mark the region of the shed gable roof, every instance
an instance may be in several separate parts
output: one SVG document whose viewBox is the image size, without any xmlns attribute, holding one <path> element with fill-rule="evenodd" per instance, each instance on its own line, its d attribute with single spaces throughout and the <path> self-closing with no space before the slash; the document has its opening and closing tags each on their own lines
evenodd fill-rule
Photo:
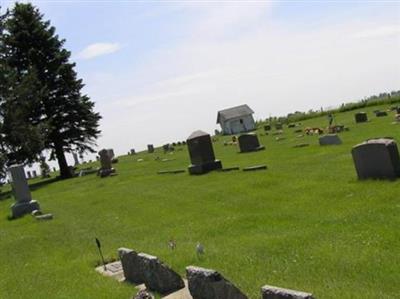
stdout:
<svg viewBox="0 0 400 299">
<path fill-rule="evenodd" d="M 245 105 L 242 105 L 230 108 L 225 109 L 218 112 L 217 119 L 217 123 L 220 123 L 222 117 L 225 120 L 230 120 L 228 119 L 236 118 L 241 116 L 245 116 L 253 114 L 254 112 L 247 104 L 243 104 Z"/>
</svg>

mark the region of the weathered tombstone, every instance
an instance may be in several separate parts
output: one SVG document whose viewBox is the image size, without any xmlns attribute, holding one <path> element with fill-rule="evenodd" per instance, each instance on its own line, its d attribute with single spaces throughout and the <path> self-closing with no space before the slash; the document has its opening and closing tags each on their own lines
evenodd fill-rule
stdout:
<svg viewBox="0 0 400 299">
<path fill-rule="evenodd" d="M 282 130 L 283 128 L 283 127 L 282 123 L 278 122 L 275 124 L 275 129 L 278 130 Z"/>
<path fill-rule="evenodd" d="M 375 117 L 383 117 L 388 115 L 386 111 L 376 111 L 375 115 L 377 116 Z"/>
<path fill-rule="evenodd" d="M 33 178 L 32 177 L 32 175 L 30 171 L 27 171 L 28 180 L 29 179 Z"/>
<path fill-rule="evenodd" d="M 74 164 L 75 166 L 79 165 L 78 153 L 77 155 L 77 153 L 73 153 Z"/>
<path fill-rule="evenodd" d="M 130 249 L 126 248 L 119 248 L 118 251 L 119 258 L 120 258 L 124 274 L 126 280 L 132 283 L 139 284 L 144 283 L 144 272 L 142 260 L 138 255 L 138 253 Z"/>
<path fill-rule="evenodd" d="M 222 165 L 221 161 L 215 159 L 215 156 L 212 144 L 210 135 L 204 132 L 199 130 L 194 132 L 188 137 L 187 141 L 191 164 L 189 167 L 189 174 L 201 174 L 206 173 L 213 170 L 221 169 Z"/>
<path fill-rule="evenodd" d="M 392 139 L 386 138 L 381 138 L 379 139 L 371 139 L 364 142 L 353 147 L 352 152 L 353 159 L 358 177 L 360 179 L 376 178 L 377 179 L 394 179 L 400 176 L 400 161 L 399 154 L 396 142 Z"/>
<path fill-rule="evenodd" d="M 264 130 L 266 131 L 270 131 L 271 129 L 271 125 L 267 124 L 268 125 L 264 125 Z"/>
<path fill-rule="evenodd" d="M 99 177 L 104 177 L 108 176 L 113 173 L 115 173 L 115 170 L 112 166 L 112 159 L 110 155 L 110 151 L 105 149 L 102 150 L 98 152 L 100 159 L 101 166 L 98 173 L 101 176 Z"/>
<path fill-rule="evenodd" d="M 35 210 L 40 210 L 39 203 L 31 198 L 31 194 L 29 188 L 25 175 L 24 169 L 22 165 L 11 165 L 8 169 L 10 180 L 11 185 L 13 194 L 16 201 L 11 207 L 12 214 L 12 218 L 17 218 L 30 213 Z"/>
<path fill-rule="evenodd" d="M 115 156 L 113 149 L 107 149 L 108 154 L 111 159 L 113 159 Z"/>
<path fill-rule="evenodd" d="M 367 122 L 368 120 L 367 113 L 363 112 L 359 112 L 355 114 L 355 119 L 356 123 L 358 123 Z"/>
<path fill-rule="evenodd" d="M 136 154 L 135 149 L 131 149 L 130 152 L 131 155 L 135 155 Z"/>
<path fill-rule="evenodd" d="M 263 299 L 312 299 L 314 298 L 312 294 L 304 292 L 287 289 L 272 286 L 266 285 L 261 288 L 262 298 Z"/>
<path fill-rule="evenodd" d="M 257 135 L 253 133 L 246 133 L 248 134 L 243 134 L 238 137 L 238 142 L 239 148 L 241 153 L 248 152 L 257 151 L 265 149 L 265 147 L 261 145 L 260 144 Z"/>
<path fill-rule="evenodd" d="M 343 143 L 337 134 L 329 134 L 321 137 L 319 137 L 319 143 L 321 146 L 324 145 L 339 145 Z"/>
<path fill-rule="evenodd" d="M 186 273 L 188 281 L 188 286 L 191 296 L 195 299 L 247 299 L 247 296 L 242 293 L 238 288 L 229 281 L 223 277 L 220 273 L 212 269 L 208 269 L 192 266 L 188 266 L 186 269 Z"/>
<path fill-rule="evenodd" d="M 147 146 L 148 150 L 148 153 L 154 153 L 154 146 L 152 144 L 148 144 Z"/>
</svg>

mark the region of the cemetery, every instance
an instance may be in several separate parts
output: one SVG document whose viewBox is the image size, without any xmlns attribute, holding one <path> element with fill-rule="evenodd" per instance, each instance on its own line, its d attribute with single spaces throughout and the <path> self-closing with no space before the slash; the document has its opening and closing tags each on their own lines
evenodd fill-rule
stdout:
<svg viewBox="0 0 400 299">
<path fill-rule="evenodd" d="M 396 282 L 400 277 L 396 250 L 399 246 L 398 194 L 400 190 L 398 148 L 400 130 L 389 120 L 397 111 L 389 112 L 387 117 L 373 118 L 361 126 L 355 125 L 354 116 L 357 110 L 335 114 L 336 120 L 352 130 L 324 135 L 315 134 L 296 136 L 294 130 L 326 127 L 326 118 L 320 117 L 305 120 L 296 129 L 279 126 L 281 141 L 276 143 L 274 135 L 265 135 L 264 123 L 255 131 L 259 144 L 265 145 L 265 150 L 240 154 L 237 146 L 224 146 L 224 142 L 232 142 L 231 136 L 218 137 L 214 142 L 207 132 L 197 131 L 187 137 L 181 150 L 170 151 L 161 145 L 155 145 L 133 155 L 116 156 L 111 148 L 99 151 L 100 160 L 77 166 L 76 173 L 89 173 L 69 180 L 54 181 L 55 172 L 48 179 L 26 173 L 25 179 L 18 179 L 16 171 L 12 168 L 15 199 L 10 185 L 3 186 L 0 203 L 2 278 L 0 295 L 7 293 L 7 298 L 40 298 L 54 293 L 56 297 L 79 298 L 102 296 L 109 298 L 133 298 L 139 290 L 134 285 L 150 286 L 153 294 L 170 293 L 159 298 L 172 298 L 175 293 L 183 298 L 279 298 L 395 298 L 398 293 Z M 125 259 L 121 247 L 132 248 L 145 260 L 144 267 L 123 268 Z M 100 238 L 109 277 L 93 270 L 104 269 L 93 239 Z M 146 267 L 165 274 L 145 274 L 147 278 L 135 279 L 136 275 L 144 275 Z M 22 274 L 24 278 L 24 292 L 18 291 L 18 281 Z M 110 160 L 116 158 L 120 161 L 116 170 Z M 371 107 L 361 110 L 371 115 L 375 109 Z M 134 282 L 117 282 L 123 278 Z M 381 111 L 387 111 L 387 106 L 380 106 Z M 16 220 L 8 220 L 14 212 Z M 99 176 L 92 174 L 97 169 Z"/>
</svg>

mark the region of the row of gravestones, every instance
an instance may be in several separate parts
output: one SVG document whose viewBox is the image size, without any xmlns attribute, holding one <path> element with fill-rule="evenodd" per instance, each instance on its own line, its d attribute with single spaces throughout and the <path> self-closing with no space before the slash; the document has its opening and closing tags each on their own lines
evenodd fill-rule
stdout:
<svg viewBox="0 0 400 299">
<path fill-rule="evenodd" d="M 124 275 L 126 281 L 136 284 L 144 284 L 148 290 L 163 294 L 170 294 L 184 288 L 185 284 L 182 278 L 174 270 L 154 256 L 143 253 L 138 253 L 131 249 L 125 248 L 119 248 L 118 252 L 121 262 Z M 193 266 L 186 267 L 186 276 L 188 283 L 189 292 L 193 299 L 247 299 L 248 297 L 230 281 L 226 279 L 217 271 Z M 312 294 L 267 285 L 261 288 L 262 299 L 286 299 L 290 298 L 297 299 L 310 299 L 314 298 Z"/>
</svg>

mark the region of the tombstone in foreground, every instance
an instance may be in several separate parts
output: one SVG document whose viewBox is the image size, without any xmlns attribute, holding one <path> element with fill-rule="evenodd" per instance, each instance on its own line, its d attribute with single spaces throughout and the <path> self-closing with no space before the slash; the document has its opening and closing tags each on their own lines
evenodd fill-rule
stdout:
<svg viewBox="0 0 400 299">
<path fill-rule="evenodd" d="M 212 269 L 208 269 L 192 266 L 188 266 L 186 269 L 186 273 L 188 281 L 188 286 L 191 296 L 195 299 L 221 299 L 225 298 L 234 299 L 247 299 L 247 296 L 242 293 L 239 289 L 228 280 L 223 277 L 220 273 Z"/>
<path fill-rule="evenodd" d="M 75 166 L 79 165 L 78 153 L 77 155 L 77 153 L 73 153 L 74 164 Z"/>
<path fill-rule="evenodd" d="M 367 122 L 368 120 L 367 113 L 363 112 L 359 112 L 355 114 L 355 121 L 356 123 L 360 123 Z"/>
<path fill-rule="evenodd" d="M 366 179 L 370 178 L 381 179 L 394 179 L 400 176 L 400 161 L 398 149 L 396 142 L 392 139 L 384 138 L 378 139 L 371 139 L 364 142 L 353 147 L 352 151 L 352 155 L 356 170 L 359 179 Z"/>
<path fill-rule="evenodd" d="M 35 210 L 41 210 L 38 202 L 32 199 L 28 184 L 25 175 L 24 169 L 22 165 L 13 165 L 8 168 L 8 170 L 13 194 L 15 198 L 16 202 L 11 206 L 12 218 L 17 218 L 29 213 Z"/>
<path fill-rule="evenodd" d="M 253 133 L 246 133 L 248 134 L 243 134 L 238 137 L 238 142 L 240 153 L 257 151 L 265 149 L 265 147 L 261 145 L 260 144 L 257 135 Z"/>
<path fill-rule="evenodd" d="M 314 299 L 313 295 L 310 293 L 281 288 L 267 285 L 266 285 L 261 288 L 262 298 L 263 299 Z"/>
<path fill-rule="evenodd" d="M 138 253 L 131 249 L 127 248 L 118 248 L 118 255 L 121 261 L 122 266 L 125 278 L 129 282 L 137 284 L 141 284 L 144 283 L 144 276 L 143 272 L 144 272 L 142 260 L 138 257 Z"/>
<path fill-rule="evenodd" d="M 319 137 L 319 143 L 321 146 L 326 145 L 339 145 L 343 143 L 337 134 L 329 134 L 321 137 Z"/>
<path fill-rule="evenodd" d="M 222 165 L 221 161 L 215 159 L 215 156 L 210 135 L 202 131 L 199 130 L 194 132 L 188 137 L 187 142 L 191 163 L 189 167 L 189 174 L 201 174 L 206 173 L 213 170 L 221 169 Z"/>
<path fill-rule="evenodd" d="M 154 148 L 153 144 L 149 144 L 147 145 L 148 151 L 148 153 L 154 153 Z"/>
<path fill-rule="evenodd" d="M 100 159 L 101 166 L 98 172 L 98 175 L 101 177 L 105 177 L 110 175 L 113 173 L 115 173 L 115 169 L 112 166 L 112 158 L 110 155 L 110 154 L 109 150 L 104 149 L 98 152 Z"/>
</svg>

